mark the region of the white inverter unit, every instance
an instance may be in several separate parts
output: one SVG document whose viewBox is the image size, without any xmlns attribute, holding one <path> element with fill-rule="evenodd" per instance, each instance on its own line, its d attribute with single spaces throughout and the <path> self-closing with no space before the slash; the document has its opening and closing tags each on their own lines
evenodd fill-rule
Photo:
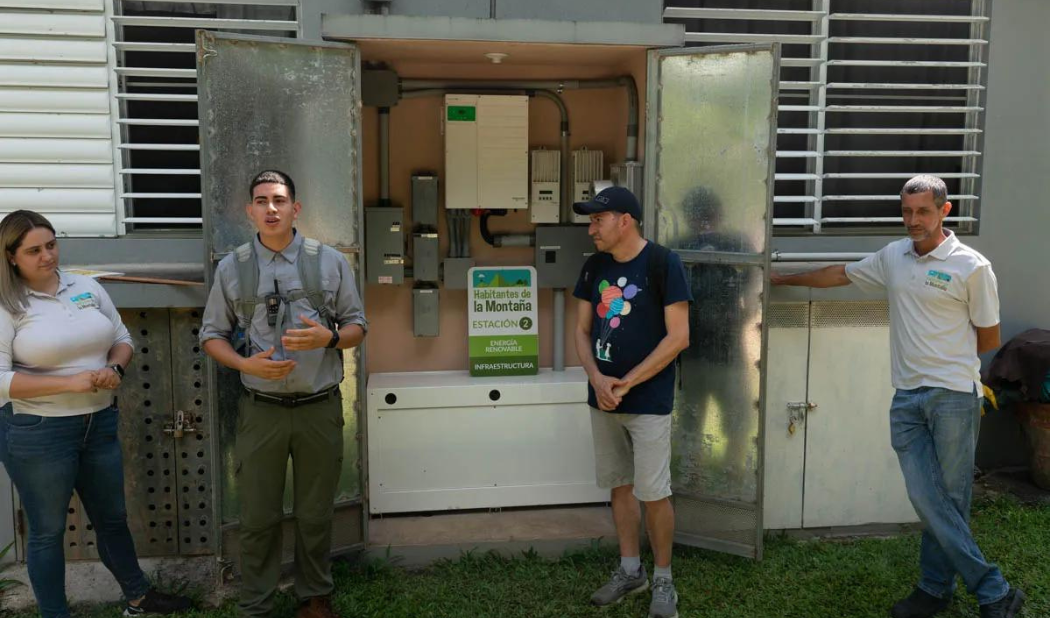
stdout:
<svg viewBox="0 0 1050 618">
<path fill-rule="evenodd" d="M 524 96 L 478 95 L 456 95 L 445 96 L 444 126 L 445 130 L 445 204 L 448 209 L 521 209 L 529 206 L 528 165 L 528 98 Z"/>
<path fill-rule="evenodd" d="M 560 223 L 561 152 L 556 150 L 541 150 L 532 150 L 531 161 L 530 220 L 533 224 L 550 223 Z"/>
<path fill-rule="evenodd" d="M 604 168 L 602 151 L 583 148 L 573 151 L 574 191 L 574 202 L 585 202 L 592 198 L 592 189 L 594 181 L 603 179 Z M 590 219 L 586 216 L 574 214 L 573 218 L 575 223 L 588 223 Z"/>
</svg>

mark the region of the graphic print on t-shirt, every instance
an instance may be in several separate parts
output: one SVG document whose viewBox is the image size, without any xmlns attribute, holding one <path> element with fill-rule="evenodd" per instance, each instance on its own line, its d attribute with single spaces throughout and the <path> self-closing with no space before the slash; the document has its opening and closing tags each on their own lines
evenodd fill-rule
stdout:
<svg viewBox="0 0 1050 618">
<path fill-rule="evenodd" d="M 614 285 L 603 279 L 598 285 L 601 301 L 596 308 L 600 326 L 599 335 L 595 342 L 595 358 L 600 361 L 612 362 L 611 344 L 609 340 L 614 331 L 622 325 L 627 316 L 631 313 L 632 307 L 631 302 L 641 290 L 637 285 L 628 282 L 627 277 L 619 277 Z"/>
</svg>

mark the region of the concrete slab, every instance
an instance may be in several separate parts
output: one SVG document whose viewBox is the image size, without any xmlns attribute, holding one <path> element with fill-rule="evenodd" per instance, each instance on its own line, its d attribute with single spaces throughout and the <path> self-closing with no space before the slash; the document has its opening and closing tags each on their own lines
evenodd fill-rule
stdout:
<svg viewBox="0 0 1050 618">
<path fill-rule="evenodd" d="M 424 566 L 440 559 L 454 559 L 467 551 L 482 552 L 495 551 L 509 556 L 532 550 L 545 557 L 556 558 L 569 551 L 591 547 L 596 543 L 616 545 L 616 535 L 610 507 L 581 506 L 565 508 L 519 509 L 491 512 L 436 513 L 428 515 L 388 516 L 371 520 L 369 524 L 369 544 L 366 553 L 371 558 L 395 560 L 399 566 L 411 568 Z"/>
<path fill-rule="evenodd" d="M 181 590 L 202 595 L 207 605 L 214 606 L 223 600 L 224 596 L 234 592 L 231 586 L 218 586 L 221 565 L 214 556 L 197 557 L 143 558 L 139 561 L 142 569 L 151 580 L 166 590 Z M 87 604 L 114 603 L 122 600 L 121 591 L 113 577 L 100 561 L 67 561 L 66 570 L 66 595 L 70 604 Z M 35 605 L 35 599 L 31 590 L 25 564 L 19 563 L 4 568 L 0 577 L 19 581 L 25 584 L 5 591 L 3 598 L 4 610 L 26 609 Z"/>
</svg>

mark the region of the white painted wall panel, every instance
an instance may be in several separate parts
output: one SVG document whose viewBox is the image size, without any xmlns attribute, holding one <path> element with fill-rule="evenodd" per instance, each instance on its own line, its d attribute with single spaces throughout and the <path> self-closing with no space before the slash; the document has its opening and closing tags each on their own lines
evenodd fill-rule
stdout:
<svg viewBox="0 0 1050 618">
<path fill-rule="evenodd" d="M 93 114 L 82 114 L 13 113 L 9 114 L 0 114 L 0 137 L 59 138 L 111 139 L 111 121 L 107 115 Z"/>
<path fill-rule="evenodd" d="M 87 214 L 76 212 L 65 212 L 63 213 L 48 213 L 47 216 L 60 236 L 73 236 L 88 237 L 113 236 L 117 225 L 116 216 L 114 212 L 103 214 Z"/>
<path fill-rule="evenodd" d="M 110 111 L 109 92 L 106 88 L 69 90 L 56 88 L 52 89 L 10 89 L 2 88 L 0 92 L 0 112 L 82 113 L 103 114 L 108 115 Z"/>
<path fill-rule="evenodd" d="M 72 210 L 83 213 L 105 213 L 113 211 L 114 196 L 113 189 L 24 189 L 2 188 L 0 192 L 0 196 L 6 208 L 17 209 L 30 209 L 44 214 L 68 212 Z"/>
<path fill-rule="evenodd" d="M 50 39 L 41 37 L 25 38 L 0 38 L 0 61 L 39 62 L 75 62 L 99 64 L 104 65 L 107 61 L 105 41 L 66 39 Z"/>
<path fill-rule="evenodd" d="M 68 10 L 77 11 L 96 11 L 101 13 L 104 9 L 104 5 L 103 0 L 0 0 L 0 8 L 33 9 Z"/>
<path fill-rule="evenodd" d="M 113 107 L 110 92 L 112 51 L 107 40 L 107 22 L 111 0 L 0 0 L 0 215 L 19 207 L 42 212 L 51 220 L 60 234 L 70 236 L 112 236 L 118 232 L 118 200 L 115 180 Z"/>
<path fill-rule="evenodd" d="M 109 82 L 109 73 L 107 67 L 103 66 L 18 64 L 0 65 L 0 86 L 9 87 L 41 87 L 52 88 L 56 83 L 68 88 L 90 88 L 103 89 L 107 87 Z M 53 98 L 57 95 L 52 92 L 39 93 L 40 98 Z"/>
<path fill-rule="evenodd" d="M 10 34 L 23 36 L 30 35 L 101 38 L 105 38 L 105 25 L 104 16 L 100 13 L 77 13 L 63 14 L 51 12 L 6 12 L 0 11 L 0 35 Z"/>
<path fill-rule="evenodd" d="M 25 163 L 105 163 L 112 164 L 112 146 L 110 140 L 56 139 L 38 139 L 0 138 L 0 162 Z"/>
<path fill-rule="evenodd" d="M 114 185 L 114 168 L 110 163 L 85 165 L 67 164 L 33 164 L 1 163 L 0 168 L 0 187 L 11 188 L 89 188 L 112 189 Z"/>
</svg>

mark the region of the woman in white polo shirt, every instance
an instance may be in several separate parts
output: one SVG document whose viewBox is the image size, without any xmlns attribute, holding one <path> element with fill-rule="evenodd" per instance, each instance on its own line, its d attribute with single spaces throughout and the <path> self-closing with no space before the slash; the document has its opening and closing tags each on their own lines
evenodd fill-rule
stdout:
<svg viewBox="0 0 1050 618">
<path fill-rule="evenodd" d="M 92 278 L 60 272 L 54 227 L 42 215 L 20 209 L 0 220 L 0 236 L 5 258 L 0 269 L 0 457 L 17 489 L 28 520 L 27 570 L 43 618 L 66 618 L 70 615 L 64 592 L 64 537 L 68 504 L 75 488 L 96 531 L 98 555 L 117 580 L 127 600 L 125 615 L 168 613 L 190 608 L 188 599 L 153 591 L 139 566 L 126 519 L 122 456 L 117 434 L 118 421 L 114 395 L 133 352 L 131 338 L 104 289 Z"/>
</svg>

